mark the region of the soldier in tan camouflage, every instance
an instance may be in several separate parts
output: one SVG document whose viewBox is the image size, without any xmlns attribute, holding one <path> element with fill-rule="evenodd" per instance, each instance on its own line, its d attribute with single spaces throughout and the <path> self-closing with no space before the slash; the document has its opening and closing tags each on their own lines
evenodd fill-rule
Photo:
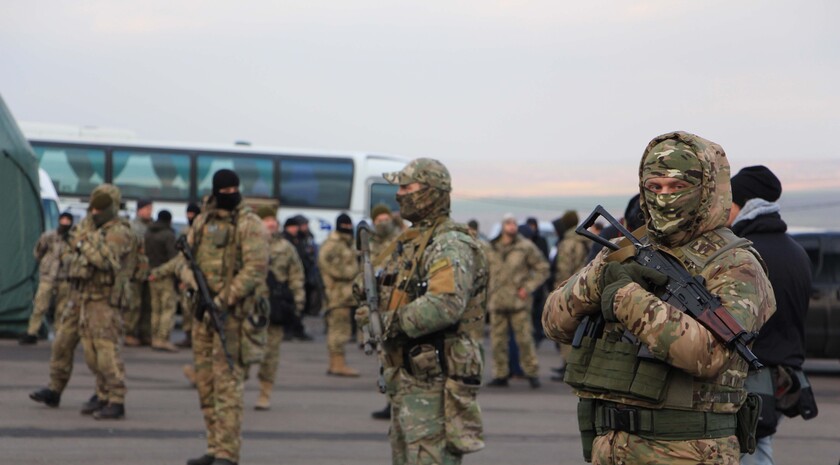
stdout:
<svg viewBox="0 0 840 465">
<path fill-rule="evenodd" d="M 130 346 L 150 345 L 152 339 L 151 318 L 151 309 L 150 302 L 143 297 L 149 294 L 149 285 L 147 279 L 150 267 L 145 250 L 145 235 L 149 227 L 153 222 L 152 218 L 153 204 L 149 199 L 139 199 L 137 203 L 136 217 L 131 222 L 131 228 L 138 240 L 138 259 L 127 288 L 126 296 L 127 310 L 125 314 L 125 345 Z"/>
<path fill-rule="evenodd" d="M 378 204 L 371 210 L 371 218 L 373 222 L 375 233 L 371 235 L 370 246 L 372 259 L 374 259 L 392 242 L 397 238 L 400 232 L 397 227 L 391 211 L 388 206 L 382 204 Z"/>
<path fill-rule="evenodd" d="M 268 410 L 270 406 L 270 398 L 280 357 L 280 346 L 284 335 L 283 326 L 285 312 L 291 311 L 301 315 L 305 304 L 305 282 L 303 265 L 295 248 L 289 241 L 285 239 L 279 229 L 276 209 L 269 207 L 263 207 L 257 212 L 270 235 L 269 284 L 271 310 L 266 353 L 260 365 L 258 376 L 260 387 L 260 393 L 255 406 L 255 410 Z M 294 308 L 285 308 L 290 305 Z"/>
<path fill-rule="evenodd" d="M 354 377 L 359 376 L 359 371 L 346 366 L 345 345 L 349 342 L 352 330 L 351 319 L 351 312 L 356 303 L 353 293 L 353 283 L 360 271 L 357 251 L 353 248 L 353 222 L 347 214 L 341 214 L 337 219 L 336 228 L 322 245 L 318 259 L 318 266 L 320 270 L 326 294 L 327 349 L 329 356 L 329 366 L 327 371 L 329 375 Z"/>
<path fill-rule="evenodd" d="M 242 202 L 238 176 L 232 170 L 222 169 L 213 175 L 213 190 L 203 212 L 196 217 L 187 237 L 198 266 L 205 276 L 216 306 L 223 312 L 227 352 L 231 354 L 233 367 L 229 366 L 219 335 L 212 327 L 209 313 L 204 315 L 204 320 L 193 322 L 192 337 L 196 384 L 207 433 L 207 449 L 203 456 L 187 461 L 188 465 L 230 465 L 238 462 L 241 444 L 241 427 L 245 365 L 255 361 L 253 338 L 258 335 L 251 331 L 251 321 L 267 296 L 266 282 L 269 258 L 269 243 L 267 231 L 259 218 Z M 195 289 L 195 278 L 182 254 L 151 274 L 152 281 L 165 273 L 174 272 L 191 288 Z"/>
<path fill-rule="evenodd" d="M 120 190 L 111 184 L 103 184 L 93 190 L 89 207 L 89 215 L 92 225 L 81 229 L 73 239 L 73 255 L 70 260 L 68 275 L 78 290 L 73 296 L 70 305 L 80 305 L 79 327 L 86 362 L 96 378 L 96 395 L 82 408 L 82 413 L 91 414 L 97 419 L 119 419 L 125 416 L 125 371 L 120 352 L 123 333 L 122 310 L 125 300 L 124 293 L 136 260 L 137 240 L 127 221 L 117 216 L 121 199 Z"/>
<path fill-rule="evenodd" d="M 686 464 L 738 464 L 740 455 L 738 431 L 748 430 L 750 426 L 737 427 L 739 410 L 747 397 L 743 386 L 748 366 L 734 351 L 725 347 L 698 321 L 657 297 L 658 286 L 668 281 L 665 276 L 632 260 L 633 249 L 629 249 L 630 261 L 622 261 L 625 249 L 612 253 L 606 249 L 549 295 L 542 321 L 548 337 L 569 344 L 584 317 L 603 317 L 605 324 L 601 334 L 585 335 L 570 355 L 565 377 L 580 398 L 578 415 L 586 460 L 598 464 L 649 463 Z M 720 297 L 724 308 L 747 331 L 757 331 L 775 310 L 774 296 L 759 255 L 725 227 L 731 203 L 728 161 L 721 146 L 691 134 L 676 131 L 651 140 L 639 164 L 641 203 L 647 225 L 646 241 L 653 247 L 677 258 L 691 274 L 704 278 L 707 290 Z M 640 344 L 647 347 L 655 360 L 636 356 Z M 748 416 L 757 415 L 754 403 L 747 401 Z"/>
<path fill-rule="evenodd" d="M 547 280 L 549 273 L 549 264 L 535 244 L 518 233 L 517 221 L 510 215 L 506 215 L 502 224 L 502 234 L 490 243 L 490 280 L 488 309 L 490 313 L 491 331 L 491 341 L 494 365 L 494 378 L 487 386 L 499 387 L 508 386 L 509 368 L 509 330 L 512 330 L 520 352 L 520 362 L 524 372 L 532 388 L 539 387 L 539 368 L 533 336 L 533 326 L 531 315 L 533 292 Z"/>
<path fill-rule="evenodd" d="M 192 348 L 191 335 L 194 308 L 187 292 L 185 292 L 187 285 L 179 280 L 178 285 L 181 313 L 182 311 L 182 329 L 184 333 L 184 339 L 176 344 L 178 347 L 187 348 Z M 200 207 L 195 203 L 191 203 L 187 206 L 186 215 L 188 226 L 180 234 L 186 235 L 193 223 L 195 218 L 201 211 Z M 186 366 L 192 372 L 193 376 L 192 384 L 194 384 L 194 372 L 191 364 Z"/>
<path fill-rule="evenodd" d="M 476 398 L 483 370 L 483 358 L 479 343 L 470 337 L 470 326 L 484 322 L 487 278 L 487 263 L 483 251 L 464 225 L 453 222 L 449 217 L 451 182 L 448 170 L 437 160 L 422 158 L 411 161 L 402 171 L 383 175 L 389 182 L 400 186 L 397 195 L 401 216 L 413 224 L 380 257 L 388 257 L 383 263 L 373 265 L 383 267 L 378 286 L 385 336 L 384 349 L 380 356 L 387 393 L 392 409 L 390 436 L 393 464 L 459 464 L 464 454 L 484 448 L 481 414 Z M 357 313 L 357 322 L 361 325 L 369 324 L 367 307 L 361 307 Z"/>
<path fill-rule="evenodd" d="M 43 318 L 49 309 L 52 302 L 56 301 L 56 310 L 60 309 L 57 302 L 66 300 L 66 294 L 69 289 L 65 284 L 67 278 L 66 269 L 61 267 L 61 257 L 68 248 L 69 233 L 73 223 L 73 216 L 67 212 L 60 214 L 58 230 L 45 232 L 39 239 L 34 250 L 35 259 L 39 262 L 39 282 L 33 305 L 33 311 L 30 317 L 26 333 L 20 337 L 19 344 L 24 345 L 37 343 L 37 335 L 42 323 Z M 58 321 L 59 315 L 54 318 Z"/>
</svg>

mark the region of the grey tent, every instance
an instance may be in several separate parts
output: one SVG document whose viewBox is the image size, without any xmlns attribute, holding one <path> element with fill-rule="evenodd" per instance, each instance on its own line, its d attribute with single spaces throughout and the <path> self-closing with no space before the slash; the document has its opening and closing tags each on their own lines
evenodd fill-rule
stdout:
<svg viewBox="0 0 840 465">
<path fill-rule="evenodd" d="M 0 223 L 0 300 L 0 335 L 16 335 L 25 331 L 37 285 L 37 266 L 33 254 L 34 246 L 44 229 L 40 192 L 37 160 L 32 149 L 18 127 L 10 111 L 0 96 L 0 210 L 5 218 Z"/>
</svg>

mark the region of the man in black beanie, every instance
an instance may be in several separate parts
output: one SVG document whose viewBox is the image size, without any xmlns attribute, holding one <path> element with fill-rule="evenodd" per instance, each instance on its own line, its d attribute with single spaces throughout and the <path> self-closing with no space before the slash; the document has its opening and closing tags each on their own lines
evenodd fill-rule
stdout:
<svg viewBox="0 0 840 465">
<path fill-rule="evenodd" d="M 758 165 L 745 168 L 731 178 L 733 202 L 728 224 L 734 233 L 751 241 L 766 263 L 777 304 L 777 310 L 762 327 L 752 347 L 753 352 L 768 369 L 749 373 L 746 388 L 761 395 L 763 403 L 757 431 L 758 445 L 754 454 L 742 456 L 741 465 L 773 464 L 771 441 L 782 413 L 780 403 L 784 400 L 772 394 L 782 392 L 786 387 L 779 384 L 801 376 L 803 380 L 802 367 L 804 360 L 804 323 L 808 307 L 811 284 L 810 261 L 804 249 L 786 233 L 787 226 L 780 216 L 777 202 L 783 190 L 780 181 L 767 167 Z M 814 405 L 810 388 L 800 390 L 801 399 Z M 792 416 L 799 415 L 799 403 Z"/>
<path fill-rule="evenodd" d="M 241 194 L 239 190 L 240 181 L 238 176 L 234 171 L 227 169 L 221 169 L 214 174 L 213 179 L 213 188 L 212 192 L 216 207 L 223 210 L 231 211 L 237 207 L 241 201 Z"/>
</svg>

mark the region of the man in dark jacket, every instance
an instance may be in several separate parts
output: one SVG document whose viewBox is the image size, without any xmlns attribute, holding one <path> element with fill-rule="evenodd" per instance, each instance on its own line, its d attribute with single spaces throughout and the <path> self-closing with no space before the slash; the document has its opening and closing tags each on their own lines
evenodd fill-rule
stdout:
<svg viewBox="0 0 840 465">
<path fill-rule="evenodd" d="M 170 342 L 170 335 L 177 303 L 174 280 L 171 276 L 157 280 L 149 281 L 151 301 L 152 349 L 170 352 L 177 352 L 177 347 Z M 158 213 L 157 221 L 149 225 L 144 237 L 145 249 L 150 268 L 153 269 L 167 262 L 178 254 L 175 248 L 175 233 L 171 226 L 172 214 L 166 210 L 162 210 Z"/>
<path fill-rule="evenodd" d="M 743 169 L 731 179 L 733 203 L 729 219 L 730 227 L 734 233 L 753 242 L 753 246 L 765 261 L 777 304 L 777 311 L 762 327 L 752 347 L 753 352 L 768 369 L 749 373 L 747 388 L 762 395 L 764 405 L 758 429 L 758 447 L 753 455 L 744 455 L 740 463 L 752 465 L 773 463 L 771 441 L 781 415 L 776 401 L 778 393 L 785 388 L 784 383 L 792 381 L 801 370 L 805 356 L 804 347 L 804 323 L 808 308 L 811 285 L 811 270 L 809 258 L 803 248 L 786 233 L 787 226 L 780 216 L 777 202 L 782 192 L 782 186 L 778 178 L 766 166 L 752 166 Z M 802 396 L 810 395 L 803 385 Z"/>
<path fill-rule="evenodd" d="M 641 209 L 639 199 L 640 195 L 636 194 L 629 201 L 624 213 L 623 222 L 624 226 L 631 232 L 644 225 L 644 220 Z M 611 225 L 607 225 L 599 234 L 599 236 L 608 239 L 613 239 L 620 236 L 618 229 Z M 602 249 L 602 245 L 597 243 L 593 243 L 587 256 L 586 263 L 590 263 Z"/>
</svg>

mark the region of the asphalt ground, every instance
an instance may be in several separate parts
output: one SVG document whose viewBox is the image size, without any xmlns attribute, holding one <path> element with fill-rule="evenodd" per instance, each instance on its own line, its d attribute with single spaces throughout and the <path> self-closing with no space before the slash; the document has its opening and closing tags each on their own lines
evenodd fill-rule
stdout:
<svg viewBox="0 0 840 465">
<path fill-rule="evenodd" d="M 127 377 L 126 419 L 117 421 L 98 421 L 79 414 L 79 407 L 92 394 L 94 381 L 82 357 L 82 348 L 77 348 L 75 372 L 57 410 L 30 401 L 27 393 L 46 384 L 48 377 L 49 343 L 41 340 L 37 346 L 21 347 L 13 340 L 1 340 L 0 351 L 0 464 L 179 464 L 204 452 L 204 429 L 197 396 L 182 374 L 182 365 L 192 362 L 189 350 L 173 354 L 155 352 L 148 348 L 124 348 Z M 376 361 L 353 346 L 348 346 L 348 364 L 362 371 L 363 376 L 352 380 L 326 376 L 327 357 L 320 319 L 308 318 L 305 324 L 316 337 L 314 342 L 288 342 L 281 345 L 281 360 L 270 411 L 260 412 L 253 410 L 259 389 L 254 375 L 246 383 L 241 464 L 389 464 L 388 422 L 371 419 L 370 413 L 385 406 L 385 399 L 375 388 Z M 486 449 L 465 457 L 464 464 L 583 464 L 576 420 L 576 399 L 566 384 L 550 381 L 550 367 L 558 365 L 559 356 L 552 344 L 544 343 L 538 349 L 543 387 L 533 391 L 525 380 L 513 379 L 509 388 L 482 388 L 479 397 L 485 420 Z M 778 464 L 836 464 L 840 458 L 840 362 L 833 360 L 809 361 L 807 365 L 819 405 L 820 414 L 815 420 L 785 419 L 774 439 L 774 449 Z"/>
</svg>

